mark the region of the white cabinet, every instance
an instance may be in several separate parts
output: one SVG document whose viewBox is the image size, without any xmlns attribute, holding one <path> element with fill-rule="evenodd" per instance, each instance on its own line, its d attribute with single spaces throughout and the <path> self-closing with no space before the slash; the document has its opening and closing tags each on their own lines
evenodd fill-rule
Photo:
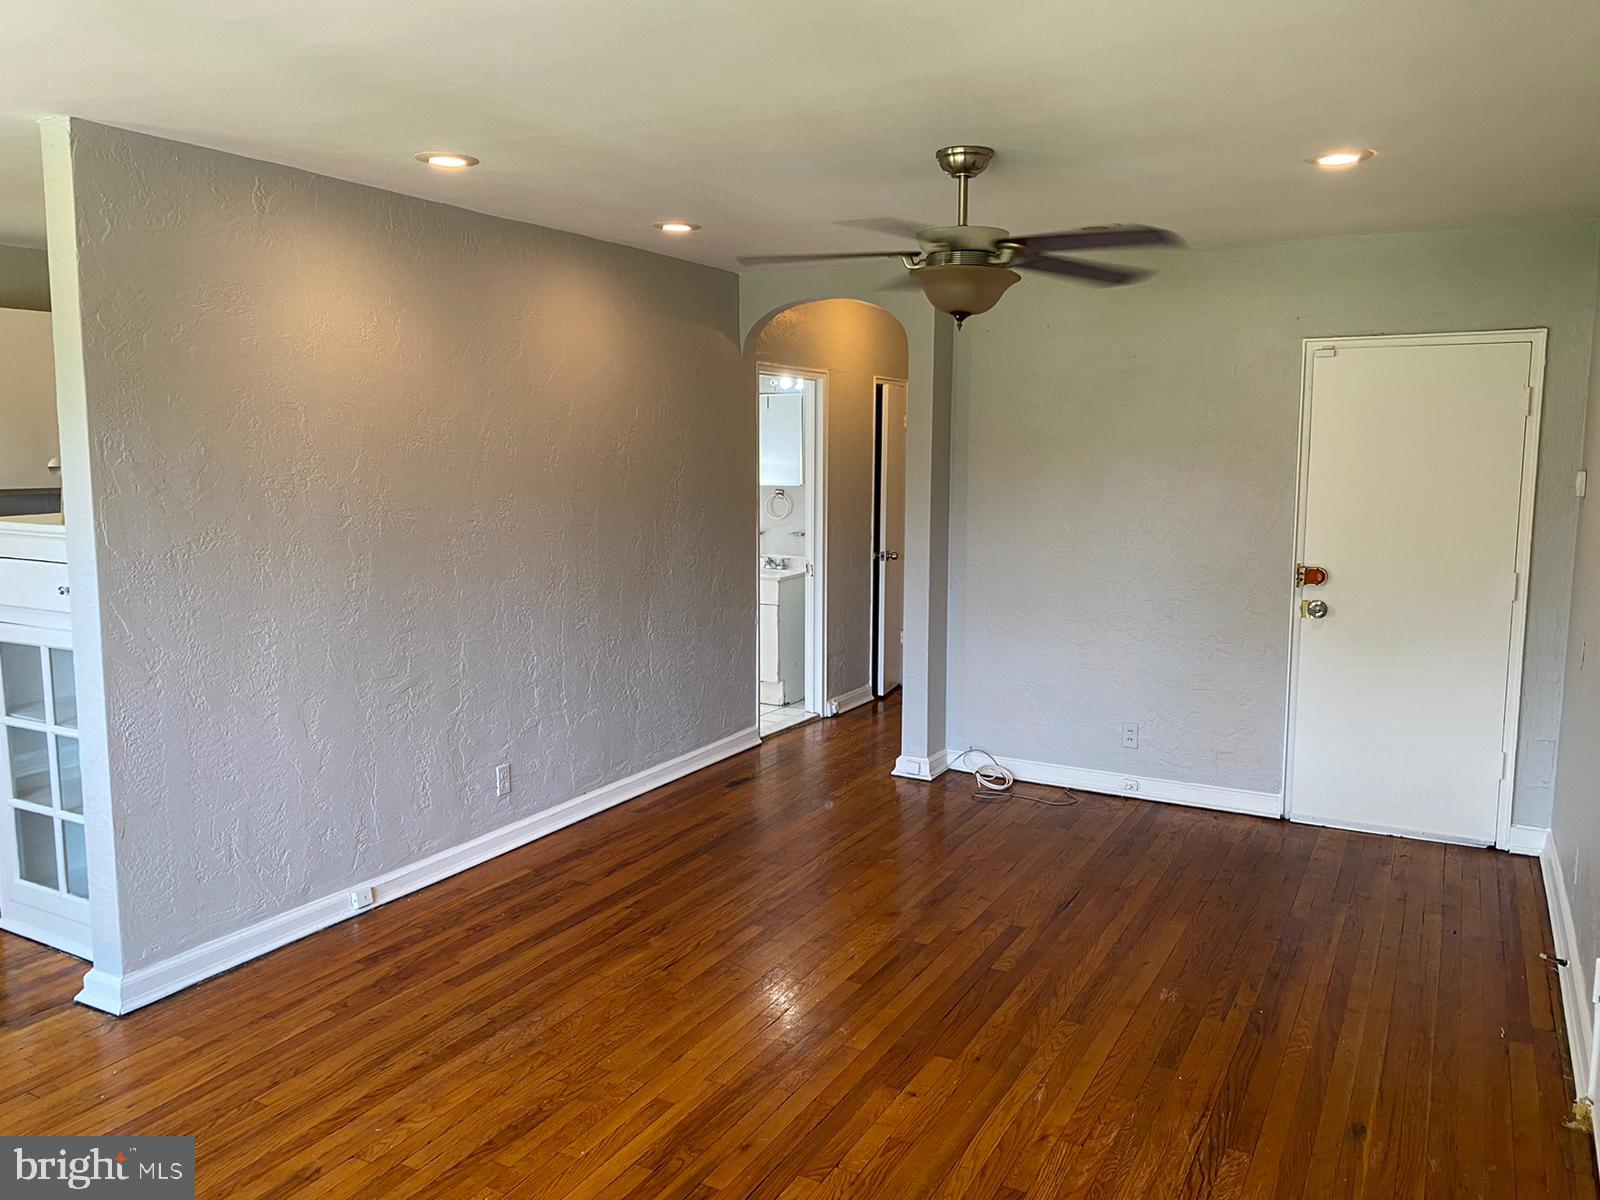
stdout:
<svg viewBox="0 0 1600 1200">
<path fill-rule="evenodd" d="M 759 634 L 760 702 L 771 705 L 787 705 L 804 699 L 805 637 L 805 572 L 801 570 L 783 574 L 763 572 L 760 582 Z"/>
<path fill-rule="evenodd" d="M 58 518 L 0 519 L 0 927 L 85 958 L 90 957 L 89 890 L 73 658 L 67 612 L 69 600 L 64 563 L 64 533 Z"/>
<path fill-rule="evenodd" d="M 763 486 L 792 487 L 804 484 L 804 435 L 802 394 L 762 394 L 759 418 L 759 483 Z"/>
</svg>

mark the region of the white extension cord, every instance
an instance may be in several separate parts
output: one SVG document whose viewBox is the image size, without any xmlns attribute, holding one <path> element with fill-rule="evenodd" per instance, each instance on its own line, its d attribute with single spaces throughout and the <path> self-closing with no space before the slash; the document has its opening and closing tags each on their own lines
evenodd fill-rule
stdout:
<svg viewBox="0 0 1600 1200">
<path fill-rule="evenodd" d="M 1015 783 L 1015 775 L 1002 765 L 992 754 L 979 748 L 969 748 L 956 757 L 954 764 L 959 769 L 965 769 L 964 764 L 970 756 L 977 755 L 988 761 L 986 765 L 981 763 L 971 769 L 978 787 L 984 791 L 998 794 L 1009 792 Z"/>
<path fill-rule="evenodd" d="M 1016 778 L 1013 772 L 1002 765 L 992 753 L 973 746 L 955 757 L 951 765 L 961 770 L 970 769 L 977 786 L 974 796 L 986 802 L 1002 799 L 1021 799 L 1049 807 L 1070 807 L 1078 802 L 1079 796 L 1070 789 L 1063 789 L 1066 798 L 1015 790 Z M 969 768 L 965 764 L 971 756 L 979 756 L 982 760 Z"/>
</svg>

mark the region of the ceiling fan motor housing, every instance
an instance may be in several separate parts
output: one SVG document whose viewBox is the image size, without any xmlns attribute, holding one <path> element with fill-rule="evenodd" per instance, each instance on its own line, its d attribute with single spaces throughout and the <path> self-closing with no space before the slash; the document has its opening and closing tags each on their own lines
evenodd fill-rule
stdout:
<svg viewBox="0 0 1600 1200">
<path fill-rule="evenodd" d="M 1002 243 L 1010 234 L 1003 228 L 970 225 L 929 228 L 918 235 L 918 240 L 924 252 L 929 256 L 959 252 L 979 252 L 986 258 L 996 253 Z"/>
</svg>

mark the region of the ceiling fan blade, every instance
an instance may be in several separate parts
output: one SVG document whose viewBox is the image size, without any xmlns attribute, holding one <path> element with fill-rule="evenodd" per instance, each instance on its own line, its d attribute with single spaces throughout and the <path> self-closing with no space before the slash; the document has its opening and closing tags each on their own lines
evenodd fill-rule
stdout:
<svg viewBox="0 0 1600 1200">
<path fill-rule="evenodd" d="M 1080 230 L 1038 234 L 1005 239 L 1023 244 L 1031 251 L 1068 250 L 1142 246 L 1182 246 L 1182 239 L 1172 231 L 1141 225 L 1120 225 L 1114 226 L 1088 227 Z"/>
<path fill-rule="evenodd" d="M 877 286 L 875 290 L 884 291 L 907 290 L 920 290 L 921 286 L 909 272 L 904 272 L 895 278 Z"/>
<path fill-rule="evenodd" d="M 880 217 L 839 221 L 834 223 L 840 226 L 865 230 L 916 241 L 920 233 L 929 226 L 898 218 Z"/>
<path fill-rule="evenodd" d="M 1079 279 L 1107 286 L 1115 286 L 1136 282 L 1149 276 L 1153 272 L 1143 269 L 1118 267 L 1077 259 L 1057 258 L 1046 256 L 1035 256 L 1009 264 L 1020 270 L 1032 270 Z"/>
<path fill-rule="evenodd" d="M 873 252 L 847 252 L 789 255 L 751 256 L 738 256 L 736 260 L 742 266 L 774 265 L 778 264 L 838 260 L 884 258 L 897 258 L 918 253 L 918 250 L 888 250 Z"/>
</svg>

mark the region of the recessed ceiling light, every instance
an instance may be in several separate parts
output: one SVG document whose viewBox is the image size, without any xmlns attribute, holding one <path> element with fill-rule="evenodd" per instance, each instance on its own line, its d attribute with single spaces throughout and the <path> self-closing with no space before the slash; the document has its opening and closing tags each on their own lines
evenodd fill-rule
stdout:
<svg viewBox="0 0 1600 1200">
<path fill-rule="evenodd" d="M 1342 169 L 1351 167 L 1373 157 L 1375 152 L 1370 149 L 1338 149 L 1325 152 L 1306 160 L 1322 169 Z"/>
<path fill-rule="evenodd" d="M 655 227 L 665 233 L 678 235 L 690 233 L 700 229 L 699 225 L 679 220 L 669 220 L 656 223 Z"/>
<path fill-rule="evenodd" d="M 478 165 L 480 160 L 473 156 L 457 152 L 432 151 L 415 154 L 416 160 L 437 169 L 446 170 L 459 170 Z"/>
</svg>

